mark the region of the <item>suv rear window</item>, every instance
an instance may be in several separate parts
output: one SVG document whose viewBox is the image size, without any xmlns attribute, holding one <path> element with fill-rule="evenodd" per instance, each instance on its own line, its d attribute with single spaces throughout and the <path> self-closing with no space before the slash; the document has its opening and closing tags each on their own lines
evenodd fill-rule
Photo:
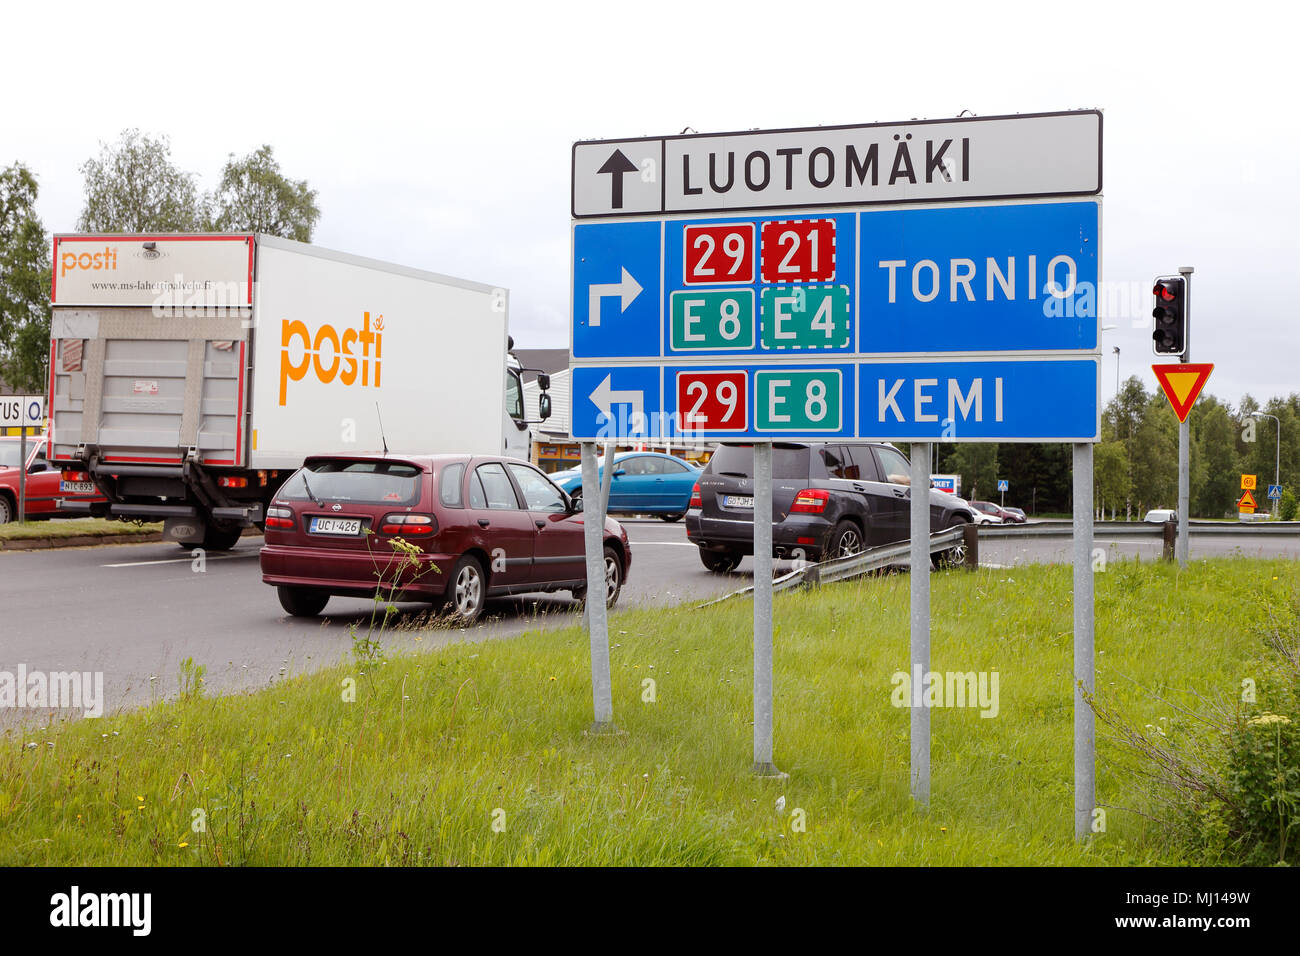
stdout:
<svg viewBox="0 0 1300 956">
<path fill-rule="evenodd" d="M 713 474 L 753 478 L 753 448 L 749 445 L 725 445 L 719 445 L 710 460 L 708 470 Z M 773 451 L 773 478 L 808 479 L 810 454 L 808 446 L 775 444 Z"/>
<path fill-rule="evenodd" d="M 421 470 L 415 465 L 399 462 L 330 460 L 309 463 L 287 480 L 276 496 L 287 499 L 348 502 L 362 504 L 376 504 L 412 506 L 418 504 L 421 496 L 420 480 Z"/>
</svg>

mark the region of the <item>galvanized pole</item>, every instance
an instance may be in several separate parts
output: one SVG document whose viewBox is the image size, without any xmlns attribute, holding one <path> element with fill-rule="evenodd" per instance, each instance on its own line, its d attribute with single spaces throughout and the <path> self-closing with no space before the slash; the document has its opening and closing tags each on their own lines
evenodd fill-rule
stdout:
<svg viewBox="0 0 1300 956">
<path fill-rule="evenodd" d="M 1190 437 L 1190 410 L 1187 417 L 1179 426 L 1178 475 L 1178 522 L 1177 559 L 1181 568 L 1186 568 L 1189 558 L 1189 536 L 1190 470 L 1189 453 Z M 1190 343 L 1191 317 L 1190 298 L 1191 277 L 1194 267 L 1180 267 L 1179 271 L 1184 277 L 1184 314 L 1185 318 L 1184 333 L 1184 352 L 1180 359 L 1182 363 L 1190 362 Z"/>
<path fill-rule="evenodd" d="M 1095 785 L 1095 737 L 1094 714 L 1086 698 L 1094 693 L 1094 587 L 1092 557 L 1094 525 L 1092 507 L 1093 485 L 1093 447 L 1091 443 L 1076 443 L 1073 452 L 1073 535 L 1074 705 L 1074 797 L 1075 839 L 1082 842 L 1091 835 L 1093 813 L 1096 806 Z"/>
<path fill-rule="evenodd" d="M 754 559 L 753 716 L 753 750 L 754 772 L 761 776 L 783 776 L 773 762 L 773 600 L 773 449 L 770 443 L 755 442 L 753 446 L 754 497 L 753 520 Z"/>
<path fill-rule="evenodd" d="M 598 512 L 601 495 L 594 442 L 581 442 L 581 459 L 584 503 L 594 503 L 593 513 L 583 515 L 587 588 L 585 601 L 590 643 L 594 709 L 594 722 L 588 733 L 598 734 L 616 732 L 613 722 L 607 614 L 605 599 L 605 577 L 603 535 L 603 516 Z"/>
<path fill-rule="evenodd" d="M 14 520 L 21 523 L 25 520 L 26 508 L 27 443 L 26 438 L 26 404 L 24 401 L 19 413 L 20 431 L 20 450 L 18 484 L 18 512 Z"/>
<path fill-rule="evenodd" d="M 911 692 L 910 731 L 910 794 L 919 809 L 927 810 L 930 802 L 930 710 L 924 702 L 922 683 L 930 669 L 930 558 L 929 545 L 930 523 L 928 463 L 930 459 L 931 443 L 914 443 L 910 450 L 911 473 L 910 488 L 910 688 Z"/>
</svg>

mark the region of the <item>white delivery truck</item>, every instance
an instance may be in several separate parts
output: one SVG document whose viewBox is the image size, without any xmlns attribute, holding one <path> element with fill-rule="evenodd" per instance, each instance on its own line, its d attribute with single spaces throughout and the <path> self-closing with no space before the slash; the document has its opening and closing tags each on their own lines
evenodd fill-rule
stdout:
<svg viewBox="0 0 1300 956">
<path fill-rule="evenodd" d="M 261 525 L 267 504 L 281 483 L 311 454 L 389 449 L 413 453 L 461 452 L 529 458 L 532 438 L 524 414 L 519 364 L 509 352 L 507 293 L 503 289 L 255 234 L 154 235 L 59 235 L 54 238 L 50 372 L 50 458 L 62 464 L 65 492 L 103 491 L 106 503 L 63 503 L 62 510 L 127 519 L 164 520 L 166 538 L 182 545 L 229 549 L 245 527 Z"/>
</svg>

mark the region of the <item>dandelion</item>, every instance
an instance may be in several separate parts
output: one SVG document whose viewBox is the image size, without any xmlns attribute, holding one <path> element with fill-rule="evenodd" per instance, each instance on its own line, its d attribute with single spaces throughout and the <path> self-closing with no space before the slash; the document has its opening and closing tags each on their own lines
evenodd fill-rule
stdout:
<svg viewBox="0 0 1300 956">
<path fill-rule="evenodd" d="M 189 846 L 189 842 L 183 841 L 177 844 L 179 848 L 185 848 Z"/>
</svg>

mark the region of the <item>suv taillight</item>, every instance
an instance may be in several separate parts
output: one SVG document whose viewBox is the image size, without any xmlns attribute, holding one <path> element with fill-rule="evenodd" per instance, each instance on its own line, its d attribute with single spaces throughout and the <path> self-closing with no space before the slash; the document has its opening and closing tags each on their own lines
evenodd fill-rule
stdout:
<svg viewBox="0 0 1300 956">
<path fill-rule="evenodd" d="M 821 489 L 804 489 L 798 492 L 790 509 L 791 513 L 798 513 L 821 514 L 826 508 L 829 498 L 829 492 Z"/>
<path fill-rule="evenodd" d="M 702 508 L 702 500 L 699 481 L 697 481 L 693 487 L 687 508 Z"/>
<path fill-rule="evenodd" d="M 388 535 L 402 535 L 425 536 L 437 533 L 436 520 L 430 515 L 409 514 L 389 514 L 383 518 L 380 524 L 380 533 Z"/>
<path fill-rule="evenodd" d="M 293 512 L 289 508 L 275 507 L 268 507 L 266 514 L 265 527 L 268 528 L 285 530 L 294 528 Z"/>
<path fill-rule="evenodd" d="M 78 482 L 91 480 L 88 472 L 84 471 L 78 471 L 64 470 L 61 474 L 61 480 L 68 482 Z"/>
</svg>

